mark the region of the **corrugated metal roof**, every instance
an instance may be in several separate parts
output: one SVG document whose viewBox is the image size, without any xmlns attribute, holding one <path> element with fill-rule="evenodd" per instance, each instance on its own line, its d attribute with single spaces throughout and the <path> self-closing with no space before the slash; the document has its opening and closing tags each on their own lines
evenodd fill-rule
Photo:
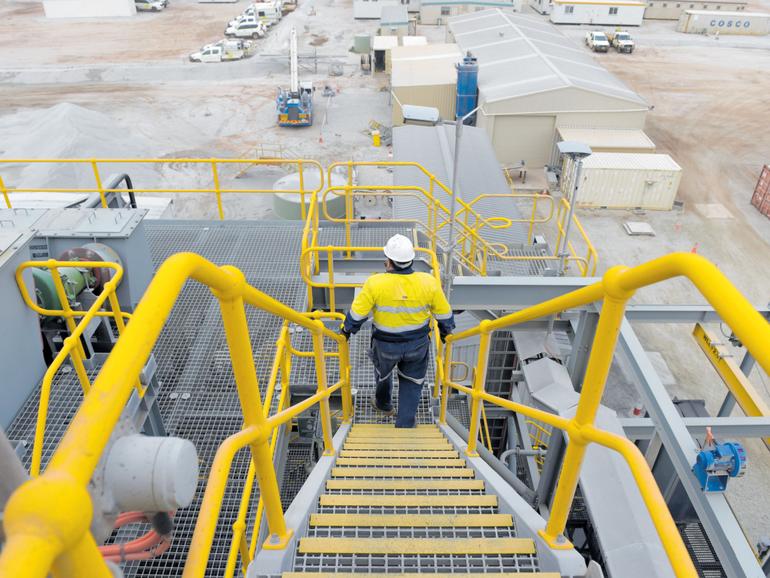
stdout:
<svg viewBox="0 0 770 578">
<path fill-rule="evenodd" d="M 633 103 L 637 108 L 648 108 L 644 99 L 604 68 L 584 50 L 577 46 L 553 25 L 535 17 L 496 9 L 490 9 L 449 18 L 449 28 L 462 52 L 471 51 L 479 63 L 479 87 L 483 101 L 494 102 L 563 88 L 574 87 Z"/>
<path fill-rule="evenodd" d="M 456 83 L 457 75 L 455 64 L 461 60 L 461 54 L 456 44 L 439 44 L 435 45 L 399 47 L 391 49 L 391 87 L 448 85 Z"/>
<path fill-rule="evenodd" d="M 372 40 L 372 50 L 385 50 L 392 49 L 398 46 L 398 36 L 374 36 Z"/>
<path fill-rule="evenodd" d="M 736 16 L 757 17 L 761 17 L 770 18 L 770 13 L 751 12 L 735 11 L 727 11 L 691 10 L 687 9 L 685 13 L 693 15 L 721 16 L 738 17 Z"/>
<path fill-rule="evenodd" d="M 380 25 L 407 25 L 409 20 L 406 5 L 396 4 L 394 5 L 386 5 L 382 6 L 381 10 Z"/>
<path fill-rule="evenodd" d="M 681 167 L 668 154 L 626 153 L 595 153 L 587 157 L 583 162 L 584 168 L 599 169 L 614 169 L 654 170 L 673 171 L 681 171 Z"/>
<path fill-rule="evenodd" d="M 401 39 L 403 47 L 424 46 L 428 44 L 427 37 L 423 36 L 403 36 Z"/>
<path fill-rule="evenodd" d="M 558 131 L 561 136 L 561 140 L 582 142 L 593 148 L 612 148 L 645 149 L 653 150 L 656 148 L 654 143 L 641 129 L 593 129 L 562 127 L 558 127 Z"/>
<path fill-rule="evenodd" d="M 615 6 L 642 6 L 643 8 L 647 3 L 633 0 L 553 0 L 554 3 L 571 5 L 592 4 Z"/>
<path fill-rule="evenodd" d="M 417 162 L 437 177 L 447 188 L 451 187 L 454 147 L 454 125 L 443 125 L 428 127 L 407 125 L 393 128 L 393 156 L 395 161 Z M 469 202 L 482 194 L 507 194 L 511 192 L 498 162 L 486 131 L 476 127 L 467 126 L 463 128 L 457 188 L 459 197 Z M 521 220 L 522 214 L 509 198 L 490 198 L 479 201 L 473 208 L 483 217 L 498 216 Z M 393 203 L 395 218 L 412 220 L 417 219 L 427 223 L 427 209 L 426 204 L 411 196 L 396 196 Z M 514 223 L 510 229 L 482 229 L 481 235 L 490 242 L 507 243 L 527 243 L 528 229 L 519 223 Z M 419 186 L 428 189 L 429 185 L 427 177 L 417 169 L 409 167 L 397 167 L 394 172 L 394 184 L 402 186 Z M 438 187 L 434 187 L 433 192 L 446 208 L 450 207 L 451 197 Z M 449 228 L 445 226 L 439 233 L 445 240 Z"/>
</svg>

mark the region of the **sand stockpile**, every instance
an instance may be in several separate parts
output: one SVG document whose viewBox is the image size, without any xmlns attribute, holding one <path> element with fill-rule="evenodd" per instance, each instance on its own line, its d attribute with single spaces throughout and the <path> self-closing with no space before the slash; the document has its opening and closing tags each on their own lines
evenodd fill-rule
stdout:
<svg viewBox="0 0 770 578">
<path fill-rule="evenodd" d="M 0 117 L 0 162 L 4 159 L 79 159 L 102 158 L 151 158 L 157 154 L 157 147 L 149 140 L 114 122 L 109 116 L 70 103 L 62 103 L 47 109 L 23 110 L 13 114 Z M 0 173 L 9 187 L 23 188 L 68 187 L 95 187 L 94 174 L 90 164 L 39 163 L 22 165 L 1 163 Z M 111 173 L 128 172 L 137 186 L 155 186 L 158 180 L 158 174 L 154 168 L 148 165 L 133 165 L 125 163 L 103 164 L 99 169 L 102 180 L 106 180 Z"/>
</svg>

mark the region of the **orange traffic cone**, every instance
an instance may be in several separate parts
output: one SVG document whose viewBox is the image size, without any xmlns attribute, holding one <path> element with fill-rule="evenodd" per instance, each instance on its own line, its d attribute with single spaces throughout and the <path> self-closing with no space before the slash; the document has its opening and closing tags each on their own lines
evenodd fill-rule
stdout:
<svg viewBox="0 0 770 578">
<path fill-rule="evenodd" d="M 693 254 L 697 254 L 698 249 L 699 245 L 699 242 L 696 242 L 694 246 L 692 248 L 690 252 Z"/>
</svg>

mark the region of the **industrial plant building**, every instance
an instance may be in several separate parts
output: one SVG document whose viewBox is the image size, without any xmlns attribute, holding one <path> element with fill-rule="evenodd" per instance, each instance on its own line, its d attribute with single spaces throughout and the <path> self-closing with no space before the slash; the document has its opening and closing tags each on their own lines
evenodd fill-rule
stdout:
<svg viewBox="0 0 770 578">
<path fill-rule="evenodd" d="M 462 53 L 471 52 L 479 61 L 477 126 L 486 129 L 499 162 L 506 166 L 517 165 L 523 161 L 528 168 L 542 167 L 550 163 L 559 128 L 642 130 L 649 107 L 644 99 L 596 62 L 591 56 L 555 27 L 537 17 L 503 12 L 499 8 L 451 18 L 448 25 L 451 38 L 457 43 Z"/>
<path fill-rule="evenodd" d="M 580 24 L 626 26 L 640 26 L 643 20 L 646 6 L 645 2 L 632 0 L 553 0 L 550 12 L 550 20 L 557 24 Z"/>
<path fill-rule="evenodd" d="M 428 106 L 438 109 L 441 119 L 454 119 L 455 111 L 457 72 L 455 66 L 461 59 L 461 54 L 456 44 L 433 44 L 424 46 L 401 46 L 390 49 L 392 105 L 392 126 L 403 125 L 402 105 Z"/>
</svg>

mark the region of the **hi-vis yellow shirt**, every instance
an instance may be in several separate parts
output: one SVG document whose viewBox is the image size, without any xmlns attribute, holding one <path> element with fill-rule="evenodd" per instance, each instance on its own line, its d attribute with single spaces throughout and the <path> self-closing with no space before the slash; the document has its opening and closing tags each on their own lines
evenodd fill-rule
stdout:
<svg viewBox="0 0 770 578">
<path fill-rule="evenodd" d="M 430 330 L 430 317 L 435 317 L 442 335 L 450 333 L 454 327 L 453 313 L 438 280 L 428 273 L 413 272 L 411 268 L 406 270 L 376 274 L 369 277 L 354 301 L 344 323 L 345 330 L 355 334 L 369 315 L 373 313 L 374 337 L 388 341 L 408 341 L 428 334 Z"/>
</svg>

